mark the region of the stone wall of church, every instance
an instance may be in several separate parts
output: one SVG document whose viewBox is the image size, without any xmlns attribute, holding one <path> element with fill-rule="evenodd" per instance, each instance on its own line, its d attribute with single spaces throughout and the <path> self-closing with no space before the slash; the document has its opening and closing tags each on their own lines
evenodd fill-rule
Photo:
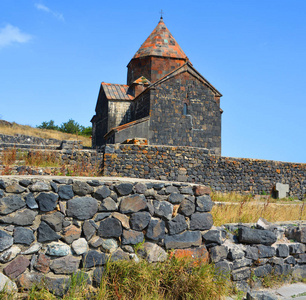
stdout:
<svg viewBox="0 0 306 300">
<path fill-rule="evenodd" d="M 306 164 L 242 158 L 238 158 L 222 157 L 214 155 L 213 151 L 201 148 L 186 147 L 123 145 L 108 145 L 105 147 L 103 175 L 108 176 L 118 176 L 191 182 L 204 184 L 210 186 L 214 191 L 227 192 L 235 191 L 238 192 L 246 192 L 254 194 L 270 193 L 274 185 L 278 182 L 289 184 L 289 196 L 301 198 L 305 197 L 306 191 Z"/>
<path fill-rule="evenodd" d="M 151 113 L 150 128 L 152 135 L 149 139 L 149 144 L 158 145 L 164 145 L 200 147 L 214 150 L 216 154 L 221 154 L 221 115 L 219 105 L 215 100 L 212 91 L 201 82 L 186 72 L 178 75 L 162 83 L 151 90 Z M 187 112 L 184 116 L 184 105 L 187 105 Z"/>
</svg>

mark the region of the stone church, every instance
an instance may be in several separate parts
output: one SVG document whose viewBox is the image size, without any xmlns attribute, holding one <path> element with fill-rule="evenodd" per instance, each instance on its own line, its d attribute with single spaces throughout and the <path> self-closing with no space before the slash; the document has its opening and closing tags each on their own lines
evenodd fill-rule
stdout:
<svg viewBox="0 0 306 300">
<path fill-rule="evenodd" d="M 95 110 L 96 114 L 92 117 L 93 132 L 92 141 L 95 148 L 106 144 L 121 143 L 128 139 L 139 138 L 146 138 L 149 145 L 188 146 L 205 148 L 215 151 L 216 155 L 221 155 L 221 116 L 220 101 L 221 93 L 204 78 L 193 66 L 166 26 L 162 17 L 157 26 L 141 46 L 128 64 L 127 84 L 114 84 L 102 82 L 101 85 Z"/>
</svg>

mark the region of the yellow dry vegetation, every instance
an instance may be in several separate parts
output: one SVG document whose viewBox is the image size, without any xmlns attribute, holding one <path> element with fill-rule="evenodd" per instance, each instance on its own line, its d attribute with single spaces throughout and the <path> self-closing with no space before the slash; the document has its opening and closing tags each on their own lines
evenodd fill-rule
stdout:
<svg viewBox="0 0 306 300">
<path fill-rule="evenodd" d="M 0 123 L 0 134 L 12 135 L 19 134 L 32 136 L 42 138 L 48 139 L 69 140 L 76 140 L 81 141 L 83 142 L 83 146 L 90 147 L 91 147 L 91 140 L 90 138 L 74 134 L 70 134 L 62 132 L 56 130 L 52 130 L 44 129 L 34 128 L 28 125 L 20 125 L 16 123 L 11 123 L 11 125 L 5 125 Z"/>
<path fill-rule="evenodd" d="M 301 202 L 299 203 L 293 202 L 289 204 L 276 203 L 256 201 L 257 202 L 251 201 L 244 201 L 239 203 L 235 202 L 223 204 L 223 203 L 215 205 L 214 206 L 211 212 L 214 220 L 214 225 L 219 226 L 223 224 L 230 223 L 245 223 L 256 222 L 261 217 L 271 222 L 285 221 L 300 220 L 306 220 L 306 211 L 305 202 Z"/>
</svg>

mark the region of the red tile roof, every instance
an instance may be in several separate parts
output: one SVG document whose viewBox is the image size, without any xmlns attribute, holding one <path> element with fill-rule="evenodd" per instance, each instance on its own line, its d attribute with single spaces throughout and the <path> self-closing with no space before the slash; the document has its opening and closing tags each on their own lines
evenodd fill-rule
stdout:
<svg viewBox="0 0 306 300">
<path fill-rule="evenodd" d="M 141 57 L 150 56 L 157 56 L 177 58 L 182 59 L 186 59 L 187 57 L 170 32 L 164 23 L 162 17 L 157 26 L 146 40 L 139 49 L 134 56 L 133 59 Z"/>
<path fill-rule="evenodd" d="M 128 90 L 129 86 L 128 85 L 118 84 L 114 84 L 102 82 L 101 84 L 108 100 L 133 100 L 134 98 L 132 95 L 128 94 Z"/>
</svg>

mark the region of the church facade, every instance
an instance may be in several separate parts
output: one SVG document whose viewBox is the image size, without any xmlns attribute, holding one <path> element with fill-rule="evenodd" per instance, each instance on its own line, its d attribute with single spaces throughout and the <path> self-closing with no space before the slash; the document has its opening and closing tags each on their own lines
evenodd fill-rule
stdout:
<svg viewBox="0 0 306 300">
<path fill-rule="evenodd" d="M 189 146 L 212 149 L 217 155 L 221 155 L 221 125 L 220 92 L 209 83 L 193 66 L 166 26 L 162 17 L 157 26 L 145 41 L 128 64 L 127 84 L 113 84 L 102 82 L 100 88 L 94 116 L 91 121 L 93 126 L 93 147 L 99 147 L 106 144 L 121 143 L 128 139 L 139 138 L 146 138 L 149 145 Z"/>
</svg>

